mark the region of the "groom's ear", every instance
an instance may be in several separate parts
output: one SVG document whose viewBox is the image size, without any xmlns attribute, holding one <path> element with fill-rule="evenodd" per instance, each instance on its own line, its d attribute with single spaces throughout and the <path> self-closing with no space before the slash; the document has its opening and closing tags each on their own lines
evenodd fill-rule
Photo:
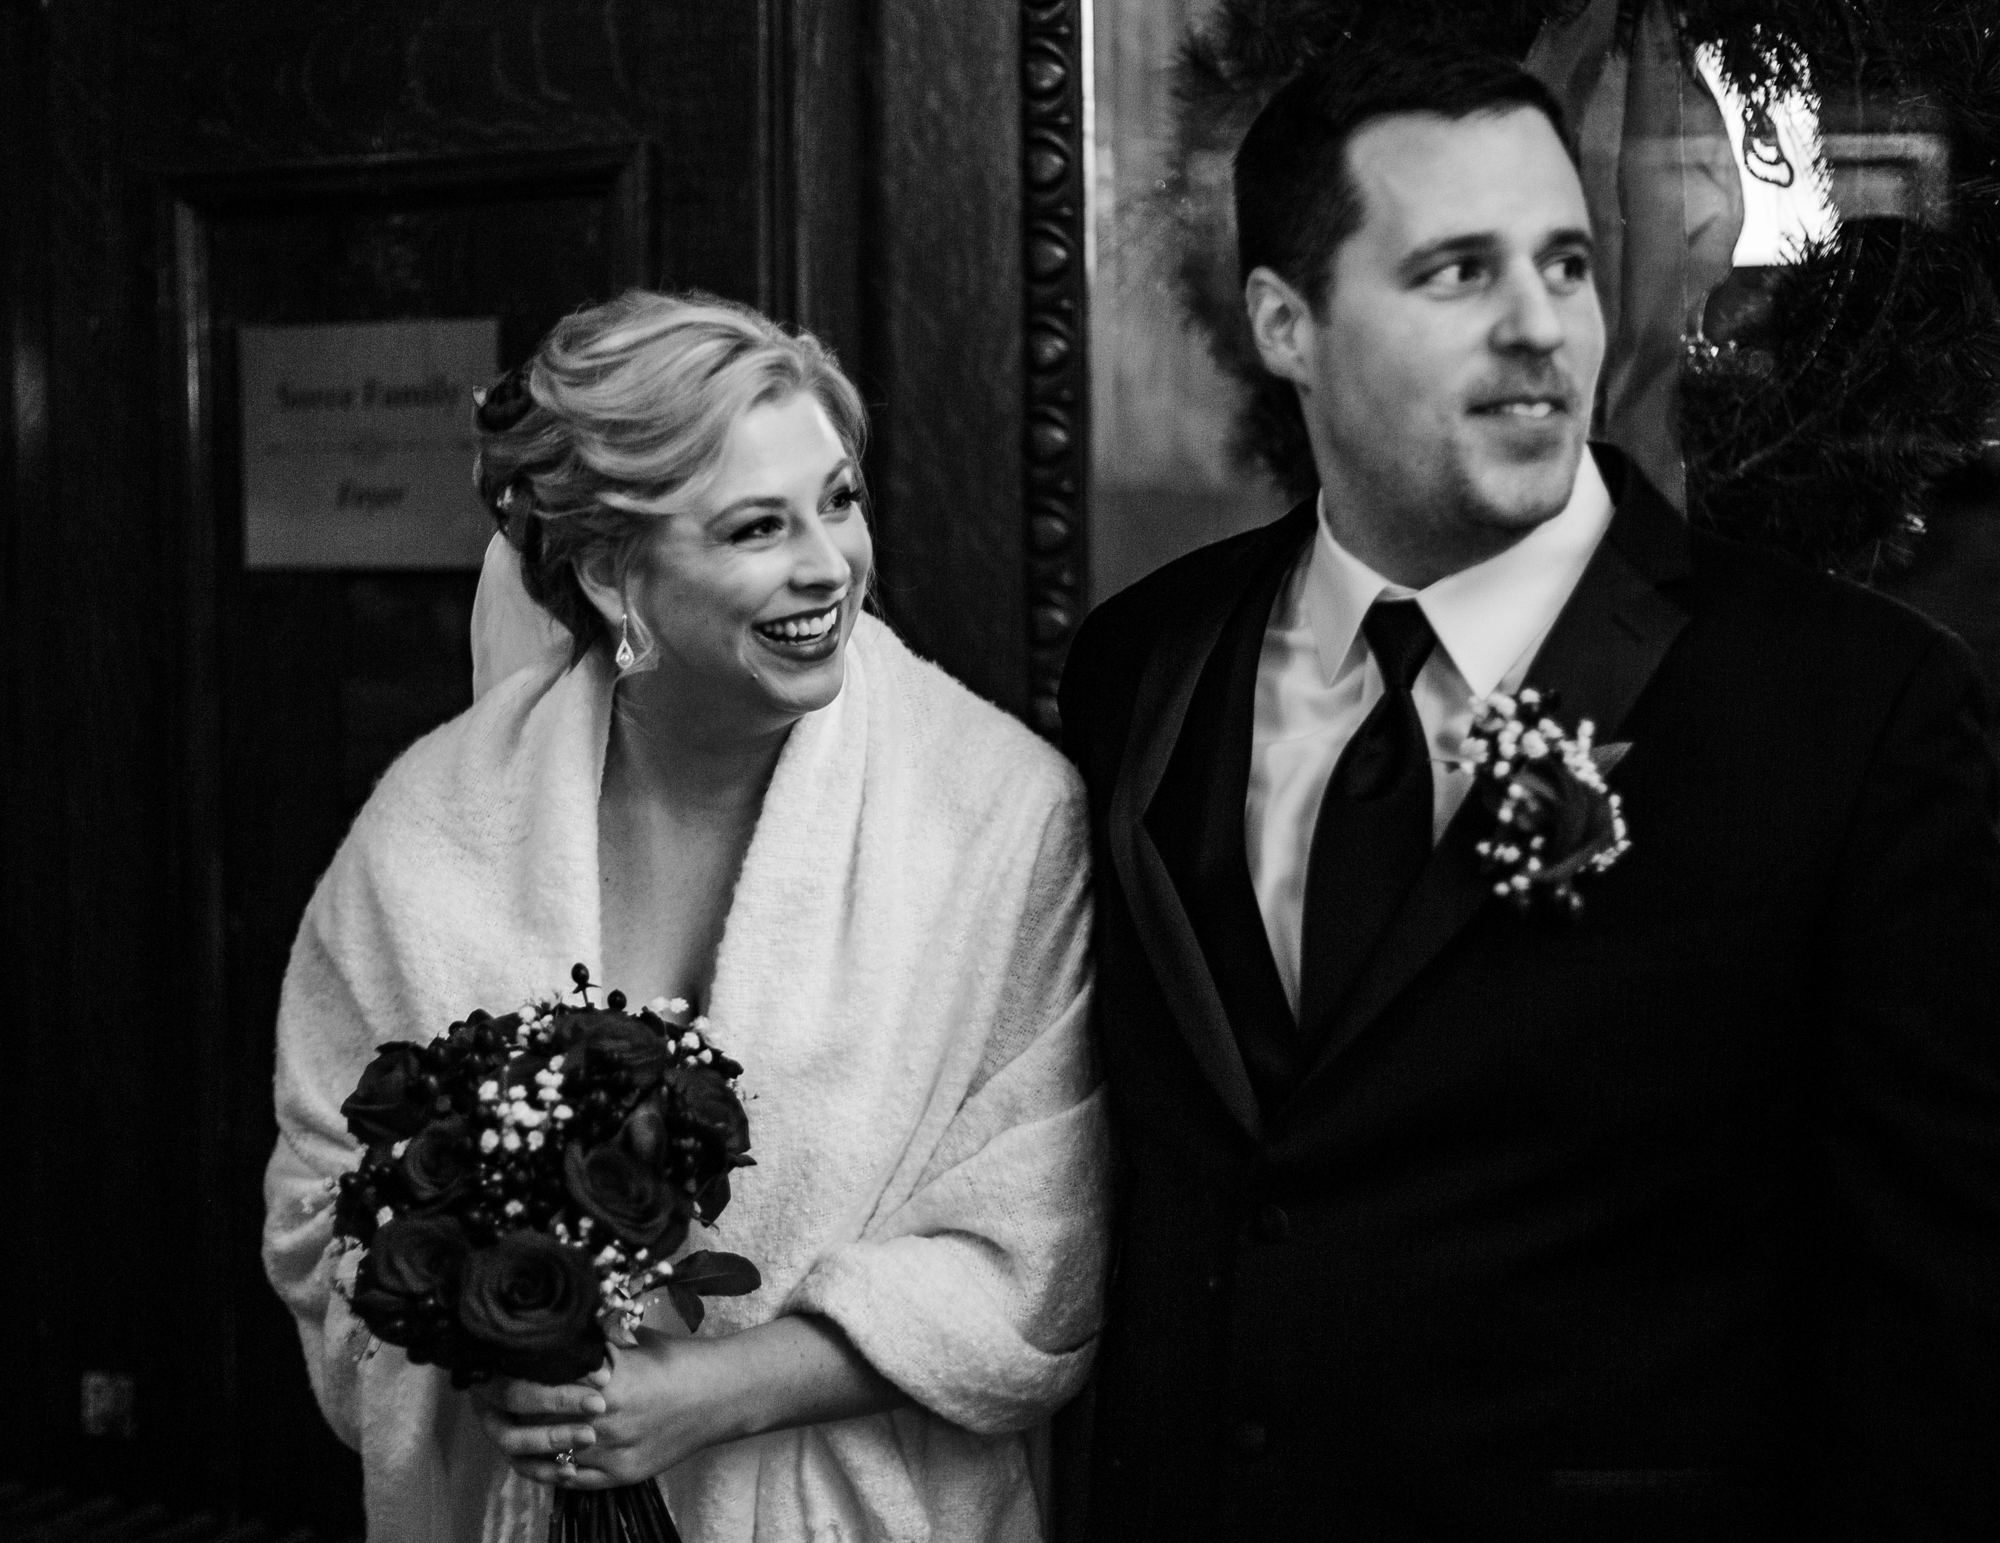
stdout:
<svg viewBox="0 0 2000 1543">
<path fill-rule="evenodd" d="M 1316 323 L 1307 301 L 1293 285 L 1269 267 L 1258 266 L 1245 279 L 1244 299 L 1253 339 L 1265 367 L 1275 375 L 1304 387 L 1311 387 L 1312 377 L 1308 355 Z"/>
</svg>

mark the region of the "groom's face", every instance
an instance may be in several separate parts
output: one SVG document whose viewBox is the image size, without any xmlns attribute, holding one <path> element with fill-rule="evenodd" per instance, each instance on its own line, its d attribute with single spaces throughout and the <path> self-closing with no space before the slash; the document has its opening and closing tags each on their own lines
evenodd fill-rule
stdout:
<svg viewBox="0 0 2000 1543">
<path fill-rule="evenodd" d="M 1362 224 L 1333 254 L 1327 300 L 1303 330 L 1301 397 L 1328 496 L 1397 526 L 1389 544 L 1430 555 L 1429 569 L 1461 567 L 1507 545 L 1566 506 L 1583 451 L 1605 338 L 1592 278 L 1588 208 L 1573 164 L 1547 117 L 1528 107 L 1451 119 L 1431 114 L 1399 114 L 1363 126 L 1349 143 L 1348 162 L 1363 209 Z"/>
</svg>

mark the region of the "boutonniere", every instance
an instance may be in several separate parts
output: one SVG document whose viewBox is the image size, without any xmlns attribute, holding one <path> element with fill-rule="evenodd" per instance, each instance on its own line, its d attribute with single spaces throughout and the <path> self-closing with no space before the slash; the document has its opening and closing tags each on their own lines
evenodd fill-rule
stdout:
<svg viewBox="0 0 2000 1543">
<path fill-rule="evenodd" d="M 1630 846 L 1619 795 L 1608 788 L 1604 778 L 1630 748 L 1630 744 L 1593 745 L 1594 725 L 1587 718 L 1568 731 L 1556 717 L 1553 697 L 1529 687 L 1512 696 L 1498 692 L 1473 703 L 1473 722 L 1461 751 L 1461 764 L 1474 775 L 1472 793 L 1494 813 L 1494 831 L 1476 847 L 1496 894 L 1524 912 L 1541 899 L 1570 914 L 1582 909 L 1577 880 L 1611 867 Z"/>
</svg>

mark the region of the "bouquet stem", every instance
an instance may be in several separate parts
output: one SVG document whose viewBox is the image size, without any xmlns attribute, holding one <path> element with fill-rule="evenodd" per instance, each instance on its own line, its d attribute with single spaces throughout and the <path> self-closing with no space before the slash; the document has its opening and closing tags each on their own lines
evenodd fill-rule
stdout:
<svg viewBox="0 0 2000 1543">
<path fill-rule="evenodd" d="M 682 1543 L 656 1482 L 649 1481 L 600 1491 L 555 1490 L 547 1543 Z"/>
</svg>

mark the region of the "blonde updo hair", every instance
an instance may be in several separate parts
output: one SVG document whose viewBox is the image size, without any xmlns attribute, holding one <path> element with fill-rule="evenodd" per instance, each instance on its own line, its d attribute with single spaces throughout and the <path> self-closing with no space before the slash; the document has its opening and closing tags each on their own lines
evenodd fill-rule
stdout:
<svg viewBox="0 0 2000 1543">
<path fill-rule="evenodd" d="M 609 638 L 609 627 L 579 585 L 578 569 L 608 556 L 620 582 L 657 520 L 683 506 L 687 493 L 716 468 L 733 424 L 753 407 L 809 391 L 824 408 L 848 454 L 860 462 L 867 418 L 859 395 L 827 349 L 808 333 L 791 334 L 749 307 L 705 294 L 669 295 L 633 289 L 608 302 L 577 311 L 556 324 L 529 359 L 477 395 L 475 487 L 520 557 L 526 592 L 570 631 L 576 661 Z M 637 615 L 630 617 L 633 647 L 643 663 L 652 656 L 652 641 Z"/>
</svg>

